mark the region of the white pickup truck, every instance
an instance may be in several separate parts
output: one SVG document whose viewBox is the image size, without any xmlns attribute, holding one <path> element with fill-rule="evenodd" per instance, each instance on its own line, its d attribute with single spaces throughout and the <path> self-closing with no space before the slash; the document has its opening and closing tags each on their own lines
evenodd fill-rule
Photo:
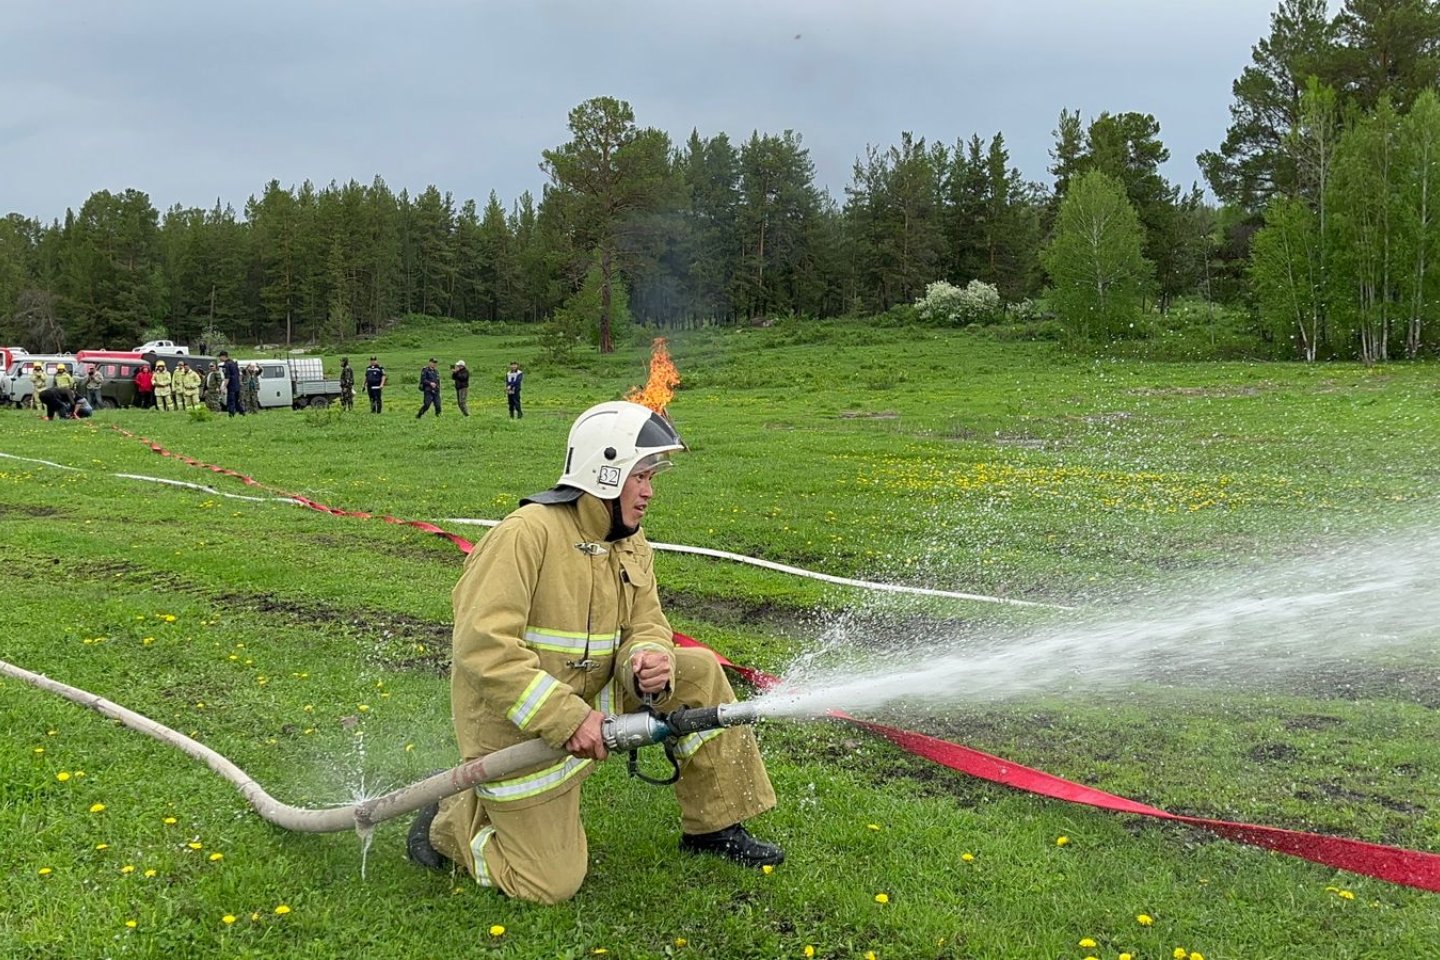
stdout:
<svg viewBox="0 0 1440 960">
<path fill-rule="evenodd" d="M 188 355 L 190 352 L 188 347 L 177 345 L 171 340 L 152 340 L 135 348 L 134 352 L 142 354 L 152 352 L 161 354 Z"/>
<path fill-rule="evenodd" d="M 322 358 L 291 359 L 241 359 L 237 361 L 241 370 L 252 364 L 259 367 L 259 401 L 262 408 L 291 407 L 298 409 L 305 407 L 324 407 L 341 396 L 340 380 L 325 380 Z"/>
</svg>

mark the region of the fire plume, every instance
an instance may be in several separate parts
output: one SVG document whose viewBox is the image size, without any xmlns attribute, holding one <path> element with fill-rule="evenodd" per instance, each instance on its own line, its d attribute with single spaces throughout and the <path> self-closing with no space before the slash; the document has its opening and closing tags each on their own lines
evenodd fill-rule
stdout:
<svg viewBox="0 0 1440 960">
<path fill-rule="evenodd" d="M 630 390 L 625 396 L 625 400 L 643 405 L 660 414 L 665 416 L 668 403 L 673 399 L 675 388 L 682 381 L 669 355 L 665 338 L 656 338 L 652 345 L 648 379 L 644 387 Z"/>
</svg>

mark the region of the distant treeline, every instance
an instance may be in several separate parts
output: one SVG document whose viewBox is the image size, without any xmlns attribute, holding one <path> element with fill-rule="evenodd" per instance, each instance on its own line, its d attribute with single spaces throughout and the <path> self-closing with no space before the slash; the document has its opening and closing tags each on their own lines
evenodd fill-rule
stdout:
<svg viewBox="0 0 1440 960">
<path fill-rule="evenodd" d="M 383 182 L 288 186 L 272 181 L 239 212 L 229 205 L 157 211 L 142 191 L 99 192 L 52 224 L 13 213 L 0 222 L 0 340 L 38 349 L 129 346 L 161 328 L 176 340 L 339 341 L 375 332 L 407 312 L 483 321 L 550 324 L 558 337 L 588 339 L 608 351 L 615 326 L 634 320 L 657 326 L 744 323 L 761 317 L 871 315 L 913 303 L 933 281 L 992 284 L 1007 303 L 1042 297 L 1069 335 L 1094 339 L 1146 335 L 1146 317 L 1191 294 L 1244 309 L 1253 335 L 1281 356 L 1385 358 L 1426 352 L 1440 296 L 1440 123 L 1440 0 L 1348 0 L 1332 19 L 1323 0 L 1284 0 L 1233 89 L 1232 125 L 1219 149 L 1198 158 L 1220 207 L 1160 175 L 1169 156 L 1151 115 L 1060 112 L 1047 183 L 1028 182 L 1012 164 L 1001 133 L 936 144 L 903 133 L 897 145 L 865 149 L 840 199 L 816 188 L 813 165 L 798 133 L 692 136 L 677 146 L 662 131 L 639 127 L 628 104 L 605 97 L 587 101 L 570 112 L 571 141 L 542 154 L 548 181 L 538 200 L 528 192 L 506 206 L 493 192 L 482 206 L 431 186 L 413 196 Z"/>
</svg>

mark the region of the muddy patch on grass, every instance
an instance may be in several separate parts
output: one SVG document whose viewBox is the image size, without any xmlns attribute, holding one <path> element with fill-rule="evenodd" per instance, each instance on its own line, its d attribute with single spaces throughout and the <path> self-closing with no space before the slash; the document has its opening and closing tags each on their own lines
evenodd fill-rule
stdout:
<svg viewBox="0 0 1440 960">
<path fill-rule="evenodd" d="M 11 517 L 21 517 L 35 519 L 55 518 L 68 515 L 67 512 L 55 507 L 42 505 L 8 504 L 0 504 L 0 518 Z"/>
<path fill-rule="evenodd" d="M 431 540 L 421 539 L 405 541 L 380 538 L 360 540 L 325 533 L 317 533 L 299 538 L 320 548 L 320 557 L 329 552 L 341 553 L 362 547 L 365 551 L 400 559 L 432 562 L 438 559 L 449 560 L 457 555 L 454 545 L 438 537 Z"/>
<path fill-rule="evenodd" d="M 124 561 L 102 560 L 79 565 L 70 572 L 71 579 L 173 593 L 204 601 L 231 615 L 251 613 L 278 619 L 290 627 L 313 628 L 318 634 L 341 635 L 370 644 L 359 651 L 370 661 L 392 669 L 416 669 L 443 675 L 448 673 L 452 624 L 447 621 L 434 621 L 378 608 L 343 606 L 325 601 L 282 596 L 272 592 L 218 590 L 194 582 L 174 572 L 145 569 Z M 37 575 L 33 563 L 17 568 L 21 577 Z"/>
</svg>

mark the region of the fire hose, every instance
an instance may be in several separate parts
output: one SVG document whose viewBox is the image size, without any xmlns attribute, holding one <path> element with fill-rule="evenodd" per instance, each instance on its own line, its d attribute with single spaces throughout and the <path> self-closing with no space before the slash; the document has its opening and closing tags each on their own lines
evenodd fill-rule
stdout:
<svg viewBox="0 0 1440 960">
<path fill-rule="evenodd" d="M 166 743 L 207 764 L 212 770 L 235 785 L 255 812 L 268 822 L 291 831 L 313 833 L 337 832 L 352 829 L 364 832 L 383 821 L 407 814 L 483 783 L 504 778 L 567 754 L 537 738 L 470 760 L 383 795 L 342 806 L 314 809 L 293 806 L 273 798 L 236 764 L 209 747 L 151 719 L 98 696 L 0 660 L 0 673 L 62 696 L 126 726 Z M 751 704 L 733 703 L 707 707 L 682 708 L 663 714 L 650 710 L 604 717 L 601 736 L 608 752 L 632 752 L 646 745 L 664 744 L 686 734 L 757 722 L 758 714 Z"/>
</svg>

